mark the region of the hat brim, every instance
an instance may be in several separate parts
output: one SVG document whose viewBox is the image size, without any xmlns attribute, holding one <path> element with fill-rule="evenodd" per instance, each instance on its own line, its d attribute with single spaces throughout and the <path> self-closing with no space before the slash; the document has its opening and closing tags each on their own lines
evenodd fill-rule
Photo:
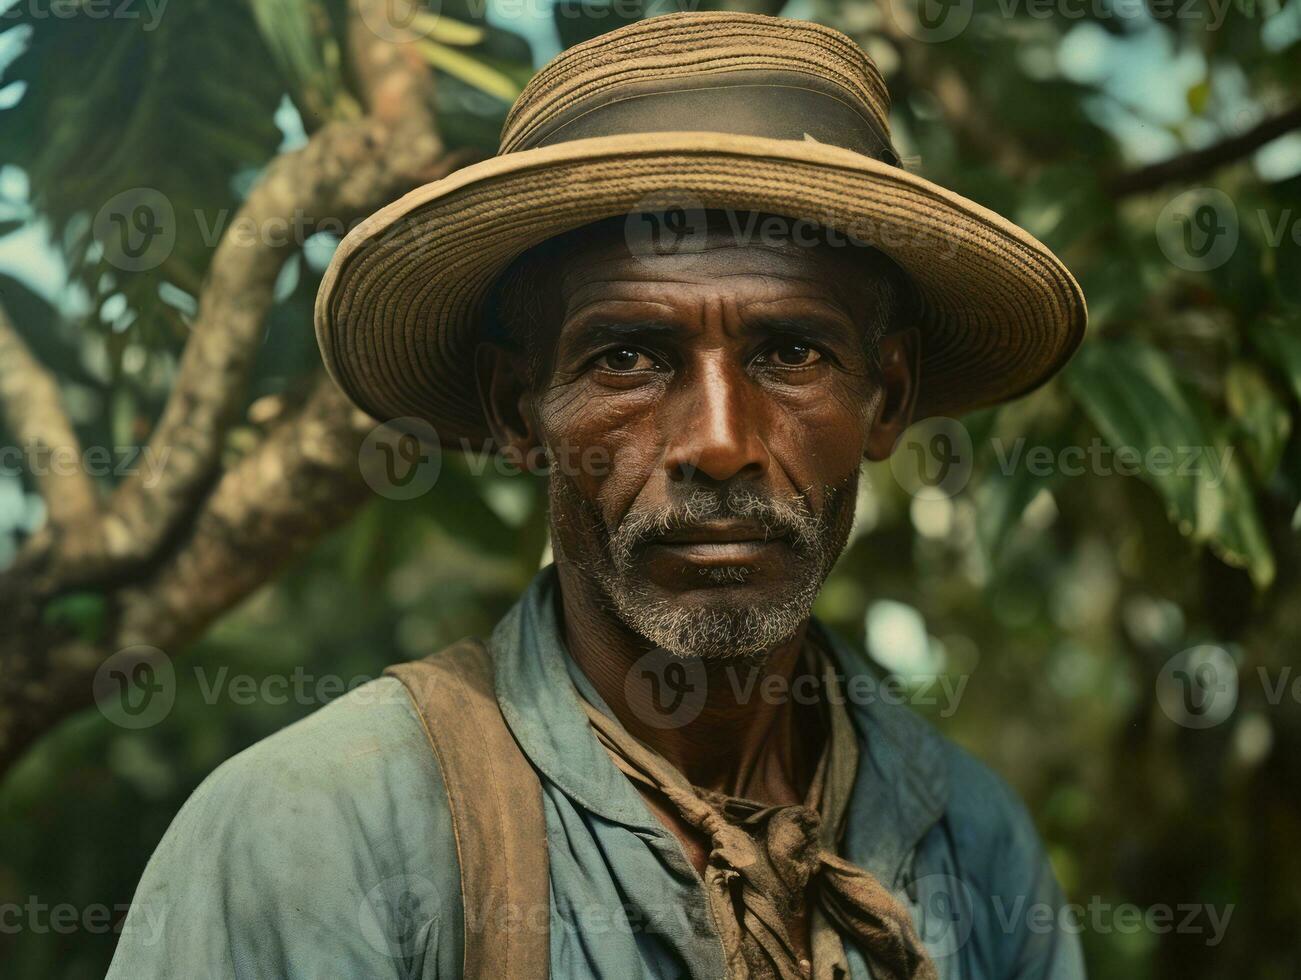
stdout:
<svg viewBox="0 0 1301 980">
<path fill-rule="evenodd" d="M 1082 341 L 1088 316 L 1082 291 L 1062 262 L 1034 237 L 993 212 L 916 175 L 850 151 L 824 144 L 700 132 L 677 132 L 589 138 L 494 157 L 411 192 L 355 227 L 339 246 L 320 286 L 315 309 L 316 334 L 328 372 L 355 404 L 382 422 L 412 416 L 431 422 L 444 446 L 478 448 L 488 436 L 477 391 L 473 359 L 480 335 L 482 305 L 494 281 L 519 253 L 568 230 L 611 216 L 659 209 L 653 202 L 685 200 L 699 208 L 763 212 L 807 220 L 880 248 L 909 275 L 919 292 L 922 358 L 917 417 L 951 415 L 1014 398 L 1036 388 L 1060 369 Z"/>
</svg>

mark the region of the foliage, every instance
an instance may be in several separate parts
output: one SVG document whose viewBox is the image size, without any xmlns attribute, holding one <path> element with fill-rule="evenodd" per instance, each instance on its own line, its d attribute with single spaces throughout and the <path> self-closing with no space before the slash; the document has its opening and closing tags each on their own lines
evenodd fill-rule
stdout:
<svg viewBox="0 0 1301 980">
<path fill-rule="evenodd" d="M 1083 937 L 1094 977 L 1288 977 L 1301 970 L 1291 930 L 1301 912 L 1294 841 L 1301 830 L 1301 703 L 1276 693 L 1301 639 L 1301 434 L 1301 237 L 1292 230 L 1301 181 L 1251 155 L 1137 192 L 1116 193 L 1118 176 L 1246 130 L 1301 91 L 1299 6 L 1230 10 L 1206 0 L 1174 5 L 1198 16 L 1119 15 L 1120 4 L 1041 4 L 978 0 L 965 31 L 939 44 L 915 39 L 906 3 L 829 0 L 787 9 L 849 30 L 882 65 L 894 98 L 892 121 L 907 164 L 1021 223 L 1067 260 L 1090 300 L 1090 338 L 1065 375 L 1025 401 L 963 419 L 971 475 L 954 495 L 912 493 L 899 463 L 869 467 L 854 540 L 820 600 L 819 613 L 885 663 L 907 654 L 868 626 L 883 600 L 900 603 L 920 616 L 930 671 L 965 687 L 960 711 L 920 704 L 944 730 L 1004 772 L 1025 795 L 1073 902 L 1235 906 L 1223 944 L 1208 947 L 1203 936 L 1086 929 Z M 77 423 L 89 445 L 139 441 L 162 400 L 215 242 L 210 232 L 275 153 L 323 125 L 358 112 L 339 0 L 191 0 L 169 8 L 150 32 L 138 21 L 8 17 L 25 46 L 3 75 L 26 83 L 18 103 L 0 112 L 0 146 L 30 182 L 30 222 L 42 222 L 69 276 L 63 296 L 41 298 L 16 279 L 0 278 L 4 302 L 39 356 L 77 397 Z M 161 831 L 196 783 L 228 756 L 318 706 L 318 698 L 238 704 L 211 691 L 219 676 L 365 676 L 492 624 L 537 567 L 545 548 L 542 488 L 530 478 L 478 473 L 476 460 L 446 459 L 434 490 L 406 504 L 376 499 L 350 525 L 176 660 L 177 703 L 157 726 L 126 732 L 92 709 L 44 740 L 0 790 L 0 900 L 124 904 Z M 420 50 L 439 71 L 439 122 L 449 144 L 491 151 L 508 102 L 531 72 L 527 44 L 467 1 L 444 3 Z M 307 324 L 328 241 L 293 264 L 267 328 L 251 399 L 299 385 L 317 361 Z M 117 193 L 153 187 L 182 215 L 173 252 L 159 267 L 133 274 L 108 265 L 94 235 L 94 217 Z M 1182 728 L 1159 701 L 1159 677 L 1174 656 L 1201 643 L 1223 648 L 1238 666 L 1237 706 L 1221 725 Z M 1179 195 L 1203 188 L 1228 195 L 1239 243 L 1221 263 L 1200 269 L 1161 235 Z M 113 935 L 27 933 L 0 939 L 12 975 L 102 976 Z M 1226 464 L 1184 473 L 1155 465 L 1118 475 L 1118 453 L 1184 449 Z M 96 629 L 96 597 L 77 594 L 51 613 Z M 566 44 L 614 25 L 615 21 L 556 16 Z M 1073 472 L 1064 451 L 1097 446 L 1104 463 Z M 1042 470 L 1028 463 L 1037 446 L 1054 462 Z"/>
</svg>

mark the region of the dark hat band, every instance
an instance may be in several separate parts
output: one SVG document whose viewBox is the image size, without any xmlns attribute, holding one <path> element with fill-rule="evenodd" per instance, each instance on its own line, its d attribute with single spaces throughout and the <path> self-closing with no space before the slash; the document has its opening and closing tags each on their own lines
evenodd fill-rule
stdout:
<svg viewBox="0 0 1301 980">
<path fill-rule="evenodd" d="M 874 119 L 862 111 L 841 88 L 831 81 L 792 71 L 746 70 L 620 86 L 596 105 L 591 98 L 555 115 L 548 125 L 536 128 L 508 150 L 514 152 L 592 137 L 678 131 L 700 131 L 786 140 L 808 140 L 838 146 L 895 166 L 900 162 L 890 142 Z"/>
</svg>

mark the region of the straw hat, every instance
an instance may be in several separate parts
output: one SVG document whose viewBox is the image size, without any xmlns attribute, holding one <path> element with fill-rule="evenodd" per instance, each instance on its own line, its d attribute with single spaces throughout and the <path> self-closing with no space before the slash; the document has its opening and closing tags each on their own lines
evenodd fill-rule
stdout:
<svg viewBox="0 0 1301 980">
<path fill-rule="evenodd" d="M 487 436 L 473 366 L 486 297 L 496 279 L 518 254 L 551 237 L 606 217 L 678 209 L 667 248 L 690 248 L 690 216 L 704 209 L 762 212 L 805 220 L 870 244 L 889 255 L 914 281 L 921 304 L 922 363 L 917 416 L 951 415 L 1025 394 L 1060 369 L 1080 343 L 1087 323 L 1084 297 L 1072 275 L 1044 245 L 994 212 L 901 168 L 889 137 L 889 96 L 879 71 L 851 38 L 821 25 L 748 13 L 675 13 L 638 22 L 571 48 L 544 67 L 529 83 L 507 116 L 498 155 L 413 191 L 365 220 L 344 239 L 323 279 L 315 307 L 316 332 L 327 370 L 362 409 L 382 420 L 413 416 L 430 421 L 444 445 L 478 447 Z"/>
</svg>

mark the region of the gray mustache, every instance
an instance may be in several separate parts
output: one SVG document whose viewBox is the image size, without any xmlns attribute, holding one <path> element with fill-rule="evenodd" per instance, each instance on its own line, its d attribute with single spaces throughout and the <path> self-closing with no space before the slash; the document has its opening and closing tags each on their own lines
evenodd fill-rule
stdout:
<svg viewBox="0 0 1301 980">
<path fill-rule="evenodd" d="M 820 523 L 802 497 L 794 497 L 790 501 L 765 497 L 747 488 L 734 488 L 724 491 L 695 486 L 685 497 L 664 508 L 627 514 L 611 538 L 611 546 L 617 563 L 626 565 L 640 548 L 667 534 L 697 527 L 708 522 L 723 519 L 746 520 L 759 523 L 769 538 L 789 537 L 795 552 L 812 555 L 818 551 Z"/>
</svg>

